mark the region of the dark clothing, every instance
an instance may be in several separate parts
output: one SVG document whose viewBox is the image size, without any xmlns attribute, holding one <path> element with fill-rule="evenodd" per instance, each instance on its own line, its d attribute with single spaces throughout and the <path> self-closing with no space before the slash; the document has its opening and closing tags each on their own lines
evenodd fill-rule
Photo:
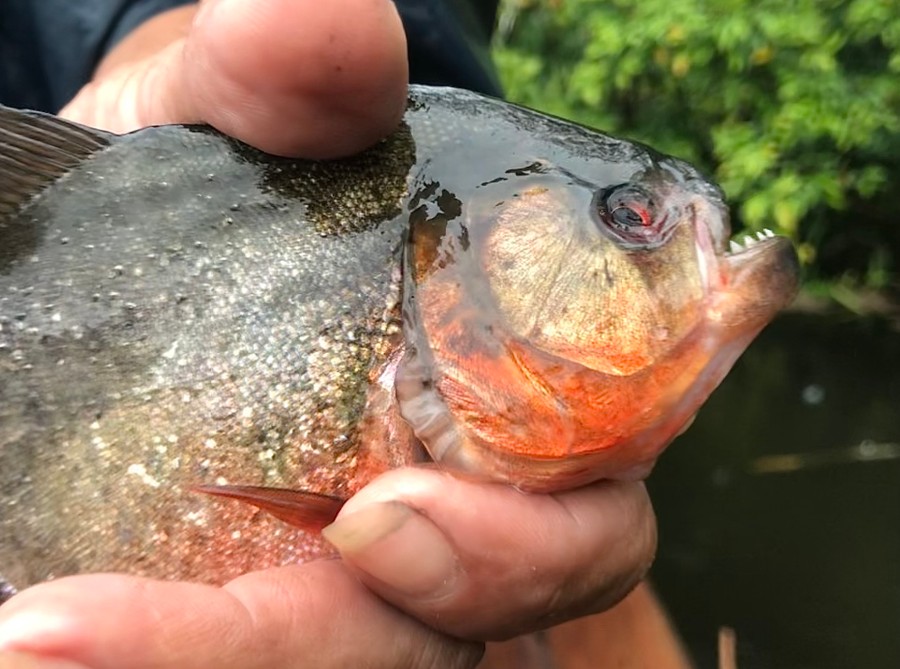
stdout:
<svg viewBox="0 0 900 669">
<path fill-rule="evenodd" d="M 0 4 L 0 101 L 7 105 L 55 112 L 70 100 L 81 87 L 89 81 L 99 60 L 123 37 L 145 20 L 166 9 L 187 4 L 185 0 L 3 0 Z"/>
<path fill-rule="evenodd" d="M 414 83 L 455 86 L 496 96 L 501 96 L 501 88 L 490 59 L 489 46 L 495 23 L 498 0 L 395 0 L 406 32 L 410 67 L 410 79 Z"/>
<path fill-rule="evenodd" d="M 90 78 L 101 58 L 119 41 L 147 19 L 165 10 L 187 4 L 189 0 L 1 0 L 0 5 L 0 102 L 11 106 L 55 112 L 65 105 Z M 496 10 L 496 0 L 395 0 L 407 32 L 411 81 L 418 83 L 443 84 L 499 95 L 500 88 L 488 57 L 488 47 Z"/>
</svg>

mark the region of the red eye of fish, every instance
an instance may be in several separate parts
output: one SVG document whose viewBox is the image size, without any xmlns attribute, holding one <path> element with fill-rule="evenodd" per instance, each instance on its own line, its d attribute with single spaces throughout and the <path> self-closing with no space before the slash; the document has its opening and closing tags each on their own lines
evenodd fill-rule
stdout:
<svg viewBox="0 0 900 669">
<path fill-rule="evenodd" d="M 664 218 L 660 220 L 654 200 L 643 190 L 630 184 L 624 184 L 607 189 L 598 194 L 595 201 L 596 212 L 599 216 L 602 229 L 610 234 L 616 239 L 627 244 L 645 246 L 657 243 Z"/>
<path fill-rule="evenodd" d="M 612 210 L 610 216 L 615 224 L 626 228 L 638 226 L 649 226 L 652 222 L 649 212 L 645 209 L 637 205 L 632 205 L 627 204 L 618 206 Z"/>
</svg>

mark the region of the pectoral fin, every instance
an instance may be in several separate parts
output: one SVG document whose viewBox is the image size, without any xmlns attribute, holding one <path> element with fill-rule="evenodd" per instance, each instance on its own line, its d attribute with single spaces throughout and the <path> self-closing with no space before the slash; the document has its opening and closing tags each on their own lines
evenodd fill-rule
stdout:
<svg viewBox="0 0 900 669">
<path fill-rule="evenodd" d="M 346 500 L 335 496 L 288 489 L 272 488 L 257 486 L 223 485 L 212 485 L 208 486 L 194 486 L 192 490 L 206 494 L 234 499 L 254 506 L 293 526 L 310 531 L 319 531 L 333 521 Z"/>
</svg>

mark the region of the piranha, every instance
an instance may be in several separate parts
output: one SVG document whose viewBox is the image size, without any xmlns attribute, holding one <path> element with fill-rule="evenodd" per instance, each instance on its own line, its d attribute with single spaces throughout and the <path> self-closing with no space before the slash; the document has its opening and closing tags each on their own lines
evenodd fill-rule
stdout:
<svg viewBox="0 0 900 669">
<path fill-rule="evenodd" d="M 687 424 L 755 335 L 796 294 L 798 261 L 789 241 L 767 232 L 733 242 L 721 191 L 688 164 L 643 146 L 481 95 L 452 89 L 411 87 L 405 120 L 391 136 L 358 156 L 319 163 L 264 154 L 203 125 L 161 125 L 118 137 L 35 112 L 0 109 L 0 572 L 4 591 L 71 573 L 114 570 L 157 577 L 222 582 L 246 571 L 308 559 L 326 550 L 310 530 L 328 523 L 352 493 L 387 468 L 431 460 L 447 470 L 538 492 L 562 490 L 602 479 L 645 477 L 661 452 Z"/>
</svg>

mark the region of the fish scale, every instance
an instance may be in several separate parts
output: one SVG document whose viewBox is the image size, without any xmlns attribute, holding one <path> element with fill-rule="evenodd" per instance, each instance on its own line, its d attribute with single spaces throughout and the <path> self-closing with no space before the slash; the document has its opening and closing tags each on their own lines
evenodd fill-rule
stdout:
<svg viewBox="0 0 900 669">
<path fill-rule="evenodd" d="M 319 462 L 353 450 L 372 359 L 396 329 L 386 305 L 403 230 L 395 218 L 409 165 L 391 175 L 372 173 L 367 156 L 339 167 L 365 190 L 364 216 L 339 216 L 331 228 L 320 214 L 309 217 L 305 198 L 289 198 L 293 172 L 305 173 L 303 163 L 258 162 L 259 153 L 199 128 L 145 145 L 127 140 L 95 155 L 89 169 L 72 171 L 34 201 L 11 225 L 45 230 L 37 248 L 25 248 L 6 265 L 2 298 L 3 376 L 0 397 L 3 424 L 19 426 L 14 434 L 4 429 L 0 452 L 0 481 L 6 513 L 0 516 L 0 562 L 12 581 L 31 582 L 78 569 L 79 556 L 121 569 L 170 535 L 204 542 L 205 504 L 184 490 L 208 475 L 250 483 L 347 489 L 347 482 L 331 480 Z M 229 524 L 246 548 L 257 532 L 267 553 L 267 523 L 251 518 Z M 202 577 L 202 573 L 170 571 L 144 556 L 138 573 Z M 170 505 L 174 512 L 150 520 L 146 510 Z M 97 514 L 97 494 L 111 505 L 104 514 Z M 54 448 L 34 452 L 33 443 L 54 443 Z M 55 382 L 61 375 L 79 381 L 71 386 Z M 303 181 L 301 191 L 314 192 L 316 184 Z M 36 559 L 54 546 L 51 560 Z M 371 204 L 379 197 L 384 214 Z M 349 228 L 352 238 L 336 234 Z"/>
</svg>

